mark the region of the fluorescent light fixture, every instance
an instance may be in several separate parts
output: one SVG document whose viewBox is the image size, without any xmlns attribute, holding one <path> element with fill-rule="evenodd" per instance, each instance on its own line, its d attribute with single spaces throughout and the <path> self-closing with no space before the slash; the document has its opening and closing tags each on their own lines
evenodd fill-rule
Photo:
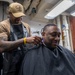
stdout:
<svg viewBox="0 0 75 75">
<path fill-rule="evenodd" d="M 47 19 L 53 19 L 57 16 L 59 15 L 68 9 L 75 4 L 74 3 L 72 0 L 63 0 L 53 8 L 45 17 Z"/>
<path fill-rule="evenodd" d="M 73 16 L 75 16 L 75 11 L 70 14 Z"/>
</svg>

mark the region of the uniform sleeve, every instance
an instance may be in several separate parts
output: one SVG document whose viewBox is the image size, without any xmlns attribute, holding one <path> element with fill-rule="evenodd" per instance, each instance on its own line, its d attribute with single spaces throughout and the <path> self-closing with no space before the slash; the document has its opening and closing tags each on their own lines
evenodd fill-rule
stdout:
<svg viewBox="0 0 75 75">
<path fill-rule="evenodd" d="M 3 40 L 8 40 L 7 30 L 4 25 L 0 23 L 0 39 Z"/>
</svg>

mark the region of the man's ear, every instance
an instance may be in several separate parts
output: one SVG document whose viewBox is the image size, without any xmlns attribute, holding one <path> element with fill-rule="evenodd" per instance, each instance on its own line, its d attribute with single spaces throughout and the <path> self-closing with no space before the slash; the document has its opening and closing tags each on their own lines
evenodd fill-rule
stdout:
<svg viewBox="0 0 75 75">
<path fill-rule="evenodd" d="M 41 35 L 44 36 L 45 34 L 45 32 L 42 32 Z"/>
</svg>

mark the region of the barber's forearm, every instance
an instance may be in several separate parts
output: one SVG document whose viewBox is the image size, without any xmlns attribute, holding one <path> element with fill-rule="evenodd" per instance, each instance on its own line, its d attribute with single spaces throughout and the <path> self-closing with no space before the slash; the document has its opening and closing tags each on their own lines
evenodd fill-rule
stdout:
<svg viewBox="0 0 75 75">
<path fill-rule="evenodd" d="M 24 43 L 24 40 L 22 39 L 20 39 L 16 41 L 0 41 L 1 42 L 0 45 L 0 52 L 10 51 L 16 48 Z"/>
</svg>

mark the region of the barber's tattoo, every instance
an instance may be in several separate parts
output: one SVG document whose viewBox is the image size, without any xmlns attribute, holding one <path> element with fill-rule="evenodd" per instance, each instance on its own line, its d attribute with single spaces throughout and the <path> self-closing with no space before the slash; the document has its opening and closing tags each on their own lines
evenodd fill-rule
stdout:
<svg viewBox="0 0 75 75">
<path fill-rule="evenodd" d="M 0 37 L 0 40 L 2 40 L 6 41 L 7 39 L 4 37 Z"/>
<path fill-rule="evenodd" d="M 4 42 L 4 40 L 0 42 L 2 42 L 2 44 L 0 44 L 0 51 L 4 52 L 5 51 L 10 51 L 16 48 L 16 45 L 15 44 L 11 42 L 11 43 Z"/>
</svg>

